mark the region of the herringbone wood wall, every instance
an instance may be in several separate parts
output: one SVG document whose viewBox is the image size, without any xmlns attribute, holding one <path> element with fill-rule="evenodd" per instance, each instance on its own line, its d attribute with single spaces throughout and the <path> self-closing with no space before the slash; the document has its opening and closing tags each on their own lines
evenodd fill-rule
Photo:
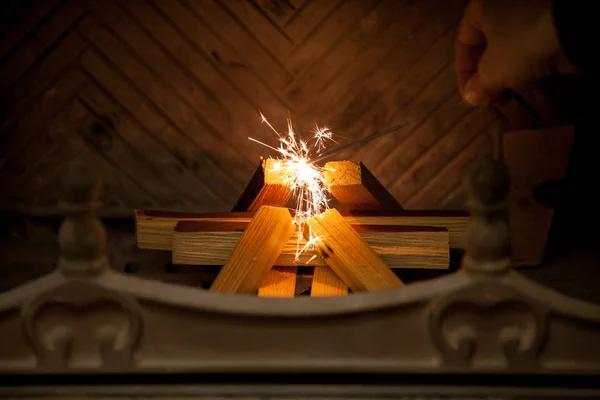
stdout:
<svg viewBox="0 0 600 400">
<path fill-rule="evenodd" d="M 466 162 L 478 156 L 496 152 L 502 117 L 490 110 L 473 110 L 456 104 L 459 100 L 452 68 L 452 51 L 456 25 L 465 3 L 458 0 L 3 0 L 0 50 L 1 146 L 0 177 L 3 208 L 27 207 L 33 210 L 54 210 L 61 189 L 57 183 L 66 164 L 77 156 L 103 174 L 105 183 L 104 207 L 111 212 L 127 211 L 134 207 L 207 211 L 229 210 L 252 175 L 260 155 L 269 155 L 268 150 L 248 141 L 248 135 L 273 144 L 276 138 L 258 118 L 260 109 L 275 126 L 283 128 L 289 113 L 301 135 L 316 123 L 332 128 L 340 144 L 404 121 L 415 120 L 408 128 L 339 157 L 343 159 L 362 160 L 406 208 L 463 208 L 459 173 Z M 449 108 L 423 120 L 428 112 Z"/>
</svg>

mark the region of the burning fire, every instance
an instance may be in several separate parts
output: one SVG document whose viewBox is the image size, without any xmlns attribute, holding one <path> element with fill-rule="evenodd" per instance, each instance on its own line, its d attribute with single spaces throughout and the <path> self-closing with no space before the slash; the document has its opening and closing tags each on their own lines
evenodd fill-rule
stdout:
<svg viewBox="0 0 600 400">
<path fill-rule="evenodd" d="M 280 157 L 276 159 L 272 171 L 278 171 L 284 181 L 293 191 L 297 204 L 295 212 L 294 222 L 297 226 L 301 237 L 305 220 L 328 210 L 329 188 L 323 177 L 323 169 L 310 160 L 319 156 L 329 140 L 334 142 L 330 128 L 315 126 L 312 131 L 313 135 L 310 139 L 305 141 L 298 138 L 293 129 L 291 118 L 287 119 L 287 130 L 285 134 L 278 132 L 267 120 L 264 115 L 260 113 L 263 122 L 267 124 L 277 136 L 280 143 L 278 148 L 270 146 L 251 137 L 249 139 L 279 153 Z M 304 251 L 314 246 L 321 238 L 312 236 L 310 231 L 309 240 L 301 249 L 299 238 L 296 253 L 296 259 Z"/>
</svg>

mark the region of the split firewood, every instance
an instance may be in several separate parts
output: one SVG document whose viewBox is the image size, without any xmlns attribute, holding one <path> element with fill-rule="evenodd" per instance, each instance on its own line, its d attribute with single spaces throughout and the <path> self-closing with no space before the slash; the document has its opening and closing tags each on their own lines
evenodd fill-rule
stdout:
<svg viewBox="0 0 600 400">
<path fill-rule="evenodd" d="M 353 229 L 358 232 L 363 239 L 390 268 L 412 268 L 445 269 L 449 268 L 449 233 L 445 228 L 425 227 L 352 225 Z M 246 222 L 180 221 L 174 229 L 172 259 L 174 264 L 197 265 L 224 265 L 248 225 Z M 305 246 L 306 241 L 296 229 L 293 235 L 274 264 L 278 266 L 295 266 L 308 264 L 312 266 L 328 266 L 321 257 L 315 257 L 315 252 L 310 248 L 298 254 L 298 250 Z"/>
<path fill-rule="evenodd" d="M 342 161 L 336 161 L 334 162 L 328 162 L 324 167 L 324 179 L 335 199 L 340 202 L 342 206 L 349 210 L 357 210 L 361 211 L 376 210 L 391 212 L 403 209 L 397 201 L 385 188 L 366 167 L 362 162 Z M 327 281 L 322 283 L 318 281 L 322 278 L 327 279 L 336 273 L 332 271 L 327 274 L 324 273 L 316 274 L 314 282 L 317 289 L 316 295 L 327 295 L 323 290 L 332 289 L 332 295 L 336 295 L 336 289 Z"/>
<path fill-rule="evenodd" d="M 268 272 L 266 276 L 261 282 L 258 291 L 258 296 L 263 297 L 294 297 L 295 293 L 297 276 L 297 267 L 289 267 L 275 266 Z"/>
<path fill-rule="evenodd" d="M 295 228 L 291 214 L 288 209 L 269 206 L 261 206 L 250 222 L 230 256 L 217 276 L 210 289 L 212 291 L 252 294 L 256 292 L 260 284 L 274 264 L 286 244 L 289 240 Z"/>
<path fill-rule="evenodd" d="M 330 267 L 327 266 L 323 267 L 315 267 L 310 294 L 313 297 L 318 297 L 341 296 L 348 294 L 348 287 L 337 275 Z"/>
<path fill-rule="evenodd" d="M 324 167 L 323 174 L 325 181 L 328 185 L 333 196 L 343 205 L 345 209 L 365 211 L 370 210 L 384 210 L 388 211 L 401 210 L 402 208 L 398 202 L 385 188 L 366 167 L 362 162 L 343 161 L 327 162 Z"/>
<path fill-rule="evenodd" d="M 171 251 L 173 244 L 173 230 L 180 221 L 243 223 L 247 223 L 254 217 L 254 212 L 227 213 L 186 213 L 159 211 L 136 210 L 136 225 L 137 245 L 140 249 L 163 250 Z M 372 225 L 433 227 L 444 228 L 448 230 L 451 249 L 464 249 L 467 228 L 469 217 L 466 212 L 444 211 L 419 211 L 406 210 L 399 212 L 339 212 L 350 225 Z"/>
<path fill-rule="evenodd" d="M 331 209 L 306 221 L 305 237 L 308 239 L 309 232 L 315 237 L 321 238 L 315 242 L 316 252 L 348 287 L 354 292 L 371 291 L 401 287 L 403 283 L 385 263 L 377 255 L 336 209 Z"/>
<path fill-rule="evenodd" d="M 265 205 L 283 207 L 287 204 L 291 197 L 293 192 L 279 171 L 278 164 L 281 161 L 271 159 L 262 160 L 254 175 L 234 207 L 232 211 L 236 212 L 251 211 L 256 211 L 260 206 Z"/>
<path fill-rule="evenodd" d="M 279 161 L 271 159 L 263 160 L 261 156 L 261 162 L 255 174 L 245 190 L 232 210 L 234 212 L 249 211 L 253 211 L 264 205 L 285 207 L 290 199 L 293 192 L 280 173 L 277 164 Z M 293 266 L 282 269 L 277 266 L 269 271 L 260 285 L 258 292 L 258 296 L 294 297 L 297 267 Z M 183 250 L 186 254 L 197 249 L 197 247 L 192 246 Z M 220 242 L 215 244 L 219 245 L 223 244 L 224 237 L 219 237 Z M 180 249 L 183 247 L 174 243 L 172 247 Z M 223 265 L 223 261 L 216 265 Z M 176 259 L 179 257 L 175 256 L 172 258 Z M 228 250 L 225 254 L 230 254 Z"/>
</svg>

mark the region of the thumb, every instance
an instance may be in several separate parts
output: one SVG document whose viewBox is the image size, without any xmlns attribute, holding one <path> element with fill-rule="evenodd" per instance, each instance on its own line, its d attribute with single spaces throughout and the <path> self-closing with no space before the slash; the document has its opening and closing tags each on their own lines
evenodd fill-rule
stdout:
<svg viewBox="0 0 600 400">
<path fill-rule="evenodd" d="M 487 106 L 501 99 L 506 89 L 503 85 L 488 81 L 484 81 L 479 73 L 476 73 L 469 79 L 464 88 L 462 95 L 465 101 L 472 106 Z"/>
</svg>

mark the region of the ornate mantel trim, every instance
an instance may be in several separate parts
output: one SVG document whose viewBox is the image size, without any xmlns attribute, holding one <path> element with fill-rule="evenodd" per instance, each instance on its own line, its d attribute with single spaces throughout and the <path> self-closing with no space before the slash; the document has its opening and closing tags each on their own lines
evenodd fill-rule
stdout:
<svg viewBox="0 0 600 400">
<path fill-rule="evenodd" d="M 63 205 L 67 214 L 59 234 L 61 254 L 56 272 L 0 295 L 0 334 L 6 339 L 0 346 L 0 373 L 38 374 L 61 372 L 292 372 L 437 373 L 458 372 L 499 373 L 514 372 L 539 374 L 560 373 L 600 374 L 600 306 L 565 296 L 529 280 L 510 268 L 506 202 L 509 181 L 505 167 L 487 158 L 474 165 L 465 182 L 472 216 L 467 253 L 462 268 L 449 276 L 411 284 L 399 289 L 331 298 L 278 299 L 222 294 L 128 276 L 112 271 L 105 255 L 106 232 L 96 215 L 99 186 L 77 166 L 69 178 L 70 188 Z"/>
</svg>

